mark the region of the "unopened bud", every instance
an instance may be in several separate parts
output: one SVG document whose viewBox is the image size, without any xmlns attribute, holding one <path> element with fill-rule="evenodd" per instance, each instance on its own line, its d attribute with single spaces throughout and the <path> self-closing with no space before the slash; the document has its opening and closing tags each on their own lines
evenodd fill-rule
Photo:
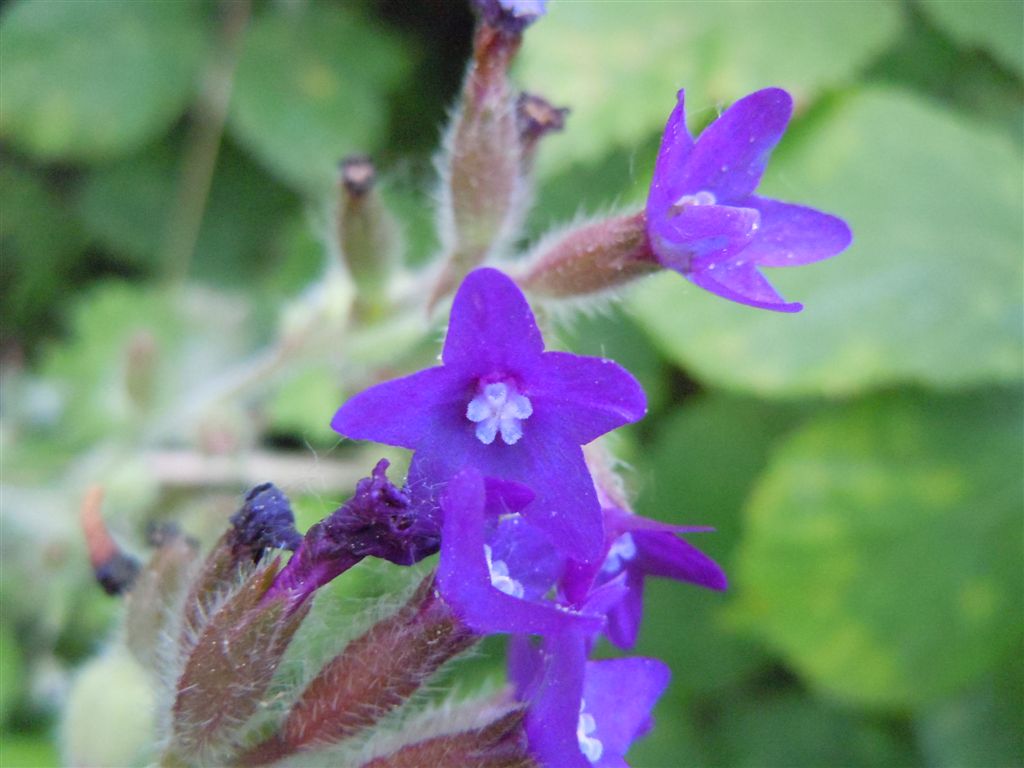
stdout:
<svg viewBox="0 0 1024 768">
<path fill-rule="evenodd" d="M 526 195 L 521 172 L 519 133 L 507 79 L 508 68 L 518 49 L 521 39 L 518 35 L 509 36 L 486 23 L 478 27 L 474 43 L 474 55 L 464 84 L 461 104 L 455 115 L 445 142 L 445 154 L 440 163 L 443 175 L 439 216 L 446 261 L 440 278 L 432 293 L 431 304 L 452 290 L 464 275 L 513 236 L 521 218 Z"/>
<path fill-rule="evenodd" d="M 608 218 L 578 227 L 553 238 L 547 238 L 538 245 L 528 262 L 524 272 L 517 281 L 523 289 L 539 296 L 555 298 L 575 298 L 599 293 L 622 285 L 635 279 L 657 271 L 660 267 L 653 258 L 646 232 L 644 213 Z"/>
<path fill-rule="evenodd" d="M 545 13 L 547 0 L 473 0 L 473 5 L 480 15 L 482 23 L 510 36 L 520 36 L 524 29 Z"/>
<path fill-rule="evenodd" d="M 396 614 L 379 622 L 359 638 L 355 639 L 311 681 L 292 708 L 279 732 L 247 753 L 239 763 L 245 765 L 259 765 L 275 762 L 289 755 L 342 741 L 368 728 L 406 701 L 446 662 L 475 644 L 480 637 L 464 626 L 438 594 L 431 575 L 421 583 L 415 594 Z"/>
<path fill-rule="evenodd" d="M 301 541 L 301 536 L 295 528 L 293 514 L 287 497 L 271 483 L 264 483 L 249 491 L 240 509 L 231 518 L 231 527 L 216 543 L 193 582 L 184 606 L 185 622 L 183 630 L 186 634 L 191 633 L 206 614 L 210 605 L 224 589 L 247 577 L 254 570 L 262 555 L 270 548 L 294 550 Z"/>
<path fill-rule="evenodd" d="M 438 736 L 408 745 L 388 755 L 376 758 L 364 764 L 361 768 L 419 768 L 423 766 L 471 766 L 475 768 L 538 768 L 538 764 L 529 753 L 524 725 L 524 710 L 516 709 L 497 718 L 483 727 Z"/>
<path fill-rule="evenodd" d="M 188 585 L 188 580 L 198 552 L 194 541 L 165 527 L 158 530 L 158 548 L 136 579 L 133 587 L 126 600 L 124 627 L 125 644 L 139 662 L 150 672 L 159 672 L 163 654 L 163 645 L 173 634 L 171 624 L 175 615 L 171 609 L 177 606 Z"/>
<path fill-rule="evenodd" d="M 547 134 L 563 130 L 566 118 L 570 110 L 566 108 L 557 108 L 541 96 L 522 92 L 516 103 L 517 123 L 520 137 L 523 169 L 528 171 L 532 167 L 539 141 Z"/>
<path fill-rule="evenodd" d="M 126 352 L 125 386 L 130 399 L 137 409 L 143 410 L 152 405 L 155 395 L 157 379 L 158 349 L 156 338 L 150 330 L 139 330 L 130 338 Z"/>
<path fill-rule="evenodd" d="M 80 519 L 93 571 L 99 584 L 110 595 L 122 594 L 131 588 L 140 568 L 138 560 L 122 551 L 111 535 L 101 514 L 101 507 L 103 496 L 103 489 L 94 485 L 87 492 L 80 509 Z"/>
<path fill-rule="evenodd" d="M 373 316 L 380 308 L 389 276 L 400 258 L 401 240 L 397 222 L 375 189 L 376 169 L 368 156 L 359 155 L 345 158 L 339 165 L 339 208 L 338 213 L 339 243 L 343 257 L 357 289 L 357 311 Z"/>
<path fill-rule="evenodd" d="M 177 692 L 172 712 L 173 748 L 176 757 L 187 764 L 206 764 L 232 745 L 240 729 L 261 706 L 262 697 L 291 639 L 308 612 L 308 605 L 291 612 L 286 611 L 283 599 L 263 604 L 262 599 L 277 573 L 278 561 L 259 569 L 209 617 L 200 630 L 196 641 L 187 652 L 187 661 L 176 686 Z"/>
</svg>

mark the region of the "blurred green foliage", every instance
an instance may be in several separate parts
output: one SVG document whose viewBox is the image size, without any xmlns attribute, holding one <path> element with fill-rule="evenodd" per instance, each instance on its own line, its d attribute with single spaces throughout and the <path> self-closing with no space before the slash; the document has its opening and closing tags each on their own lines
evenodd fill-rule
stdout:
<svg viewBox="0 0 1024 768">
<path fill-rule="evenodd" d="M 729 102 L 760 86 L 783 85 L 797 98 L 797 117 L 764 177 L 764 193 L 842 214 L 854 227 L 855 246 L 833 261 L 772 275 L 784 295 L 808 306 L 800 316 L 776 316 L 705 296 L 670 274 L 636 287 L 621 310 L 564 323 L 559 336 L 571 349 L 618 358 L 639 375 L 651 395 L 652 414 L 620 440 L 640 513 L 718 528 L 693 540 L 724 563 L 734 585 L 724 596 L 654 582 L 638 652 L 665 657 L 675 678 L 658 711 L 659 726 L 631 755 L 635 766 L 1013 766 L 1023 764 L 1022 525 L 1022 108 L 1024 101 L 1024 6 L 1016 0 L 837 1 L 775 3 L 556 2 L 526 38 L 516 75 L 523 86 L 573 108 L 566 132 L 542 146 L 531 237 L 578 214 L 642 203 L 661 127 L 681 86 L 695 132 Z M 6 4 L 0 17 L 0 277 L 2 281 L 3 619 L 0 631 L 0 766 L 53 765 L 53 714 L 79 664 L 101 644 L 115 604 L 92 587 L 73 514 L 85 483 L 106 483 L 112 525 L 125 542 L 141 542 L 146 522 L 175 518 L 198 536 L 215 535 L 244 487 L 246 456 L 309 460 L 282 482 L 309 524 L 345 492 L 322 478 L 333 462 L 363 456 L 336 442 L 326 423 L 334 406 L 374 368 L 437 354 L 422 328 L 386 327 L 363 339 L 326 339 L 307 356 L 251 360 L 268 341 L 312 324 L 330 330 L 330 300 L 308 315 L 336 262 L 329 222 L 335 161 L 348 152 L 374 152 L 382 161 L 384 195 L 406 222 L 411 261 L 429 257 L 429 154 L 463 69 L 472 19 L 458 2 L 256 2 L 231 60 L 225 7 L 213 2 L 20 2 Z M 161 449 L 234 458 L 226 479 L 206 486 L 160 471 Z M 319 622 L 338 621 L 387 584 L 381 570 L 367 567 L 324 597 Z M 167 258 L 189 202 L 202 202 L 184 280 Z M 495 675 L 500 643 L 471 663 L 474 676 Z M 232 384 L 238 365 L 255 365 L 254 385 L 243 391 Z M 222 134 L 208 115 L 225 114 Z"/>
</svg>

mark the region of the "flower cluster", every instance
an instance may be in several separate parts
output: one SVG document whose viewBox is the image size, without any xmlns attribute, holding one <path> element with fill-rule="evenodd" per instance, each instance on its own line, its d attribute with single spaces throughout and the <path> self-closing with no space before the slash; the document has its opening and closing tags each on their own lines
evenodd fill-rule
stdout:
<svg viewBox="0 0 1024 768">
<path fill-rule="evenodd" d="M 636 644 L 642 623 L 644 586 L 649 576 L 725 590 L 723 570 L 682 536 L 711 530 L 670 524 L 634 515 L 602 436 L 645 417 L 647 402 L 639 381 L 613 360 L 547 349 L 531 300 L 579 299 L 668 267 L 716 296 L 758 308 L 790 312 L 801 306 L 781 299 L 760 268 L 806 264 L 835 255 L 851 242 L 845 222 L 817 210 L 754 195 L 763 171 L 791 116 L 792 100 L 782 89 L 764 89 L 737 101 L 694 140 L 686 127 L 682 91 L 666 126 L 645 210 L 602 219 L 541 241 L 531 256 L 515 264 L 504 258 L 519 236 L 539 141 L 563 127 L 569 110 L 551 105 L 540 95 L 514 92 L 506 76 L 527 27 L 544 13 L 544 0 L 472 0 L 479 16 L 469 70 L 438 163 L 439 257 L 418 277 L 416 294 L 398 294 L 401 236 L 374 183 L 377 172 L 369 158 L 354 155 L 340 165 L 337 242 L 355 293 L 351 323 L 364 328 L 396 319 L 421 325 L 434 309 L 452 301 L 440 364 L 392 380 L 370 371 L 374 384 L 343 402 L 330 424 L 344 438 L 394 445 L 413 452 L 402 486 L 389 481 L 383 459 L 338 509 L 300 535 L 287 496 L 270 482 L 252 489 L 203 563 L 192 540 L 169 532 L 145 567 L 120 551 L 100 521 L 97 497 L 82 512 L 94 570 L 108 591 L 127 594 L 125 643 L 135 658 L 159 680 L 176 682 L 161 710 L 163 765 L 266 765 L 365 738 L 451 660 L 488 634 L 509 634 L 508 685 L 503 695 L 445 710 L 447 721 L 370 743 L 334 762 L 372 768 L 424 765 L 538 768 L 622 767 L 631 743 L 651 728 L 653 706 L 668 684 L 670 671 L 657 659 L 630 657 L 595 660 L 592 652 L 601 638 L 626 652 Z M 274 688 L 278 667 L 321 588 L 370 556 L 408 567 L 439 553 L 438 562 L 396 611 L 371 625 L 307 679 L 283 692 Z"/>
<path fill-rule="evenodd" d="M 611 360 L 545 350 L 532 310 L 515 284 L 500 271 L 483 267 L 470 273 L 455 296 L 440 366 L 377 385 L 347 401 L 331 423 L 345 437 L 383 442 L 414 450 L 407 488 L 411 504 L 426 519 L 441 519 L 441 554 L 436 588 L 463 624 L 479 634 L 506 633 L 516 636 L 512 674 L 517 698 L 527 705 L 526 727 L 533 753 L 547 766 L 619 765 L 628 745 L 649 726 L 651 707 L 667 683 L 667 668 L 653 659 L 588 662 L 588 653 L 601 633 L 623 649 L 634 645 L 641 617 L 643 584 L 647 575 L 663 576 L 715 589 L 725 588 L 725 578 L 719 566 L 677 535 L 707 529 L 675 527 L 638 517 L 612 503 L 611 496 L 592 476 L 581 446 L 642 417 L 646 409 L 643 392 L 633 376 Z M 617 692 L 636 691 L 625 712 L 614 704 Z M 544 638 L 540 647 L 531 646 L 528 636 Z"/>
</svg>

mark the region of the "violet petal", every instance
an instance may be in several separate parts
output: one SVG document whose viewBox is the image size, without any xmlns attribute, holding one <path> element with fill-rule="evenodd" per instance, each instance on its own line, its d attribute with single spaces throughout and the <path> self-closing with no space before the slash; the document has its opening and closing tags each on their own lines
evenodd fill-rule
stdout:
<svg viewBox="0 0 1024 768">
<path fill-rule="evenodd" d="M 576 632 L 565 632 L 545 640 L 543 651 L 543 677 L 528 709 L 526 727 L 531 752 L 539 759 L 542 765 L 563 768 L 591 768 L 591 764 L 580 750 L 577 732 L 586 665 L 586 641 L 583 634 Z"/>
<path fill-rule="evenodd" d="M 741 257 L 762 266 L 775 267 L 803 265 L 828 258 L 842 251 L 850 244 L 852 237 L 849 227 L 842 219 L 811 208 L 755 196 L 743 200 L 742 205 L 760 211 L 761 223 L 756 237 L 744 251 Z"/>
<path fill-rule="evenodd" d="M 752 208 L 717 205 L 686 205 L 679 213 L 659 222 L 651 222 L 653 236 L 651 242 L 654 251 L 660 263 L 685 275 L 697 270 L 706 269 L 709 263 L 725 260 L 745 249 L 757 235 L 760 213 Z"/>
<path fill-rule="evenodd" d="M 483 633 L 554 634 L 575 626 L 592 633 L 599 631 L 603 622 L 600 617 L 573 613 L 556 607 L 552 604 L 519 599 L 503 592 L 493 586 L 485 554 L 484 523 L 485 486 L 482 476 L 475 470 L 469 469 L 458 474 L 449 482 L 442 501 L 444 513 L 440 563 L 438 569 L 438 584 L 443 596 L 470 628 Z"/>
<path fill-rule="evenodd" d="M 350 398 L 337 412 L 331 422 L 331 428 L 350 439 L 369 440 L 411 449 L 433 432 L 443 427 L 440 423 L 445 406 L 464 411 L 465 385 L 451 370 L 444 367 L 433 367 L 405 377 L 380 383 Z"/>
<path fill-rule="evenodd" d="M 649 217 L 653 208 L 662 214 L 683 194 L 678 177 L 678 171 L 683 168 L 694 146 L 694 142 L 686 126 L 685 101 L 685 91 L 680 89 L 677 96 L 677 103 L 667 121 L 657 157 L 647 208 Z"/>
<path fill-rule="evenodd" d="M 594 735 L 602 744 L 604 757 L 624 756 L 634 740 L 645 734 L 654 723 L 650 713 L 667 686 L 671 675 L 668 666 L 656 659 L 636 657 L 587 662 L 582 696 L 586 709 L 594 718 L 596 725 Z M 602 768 L 616 764 L 602 759 L 594 764 Z"/>
<path fill-rule="evenodd" d="M 612 360 L 553 351 L 544 353 L 531 379 L 529 392 L 536 413 L 546 409 L 557 414 L 561 430 L 579 445 L 588 443 L 610 430 L 643 418 L 647 410 L 646 397 L 638 381 L 627 371 Z"/>
<path fill-rule="evenodd" d="M 786 91 L 776 88 L 767 88 L 749 95 L 737 101 L 702 132 L 679 175 L 678 188 L 680 194 L 693 194 L 703 191 L 712 193 L 719 203 L 727 203 L 741 199 L 752 193 L 759 183 L 768 159 L 784 132 L 792 112 L 792 99 Z"/>
<path fill-rule="evenodd" d="M 543 351 L 544 344 L 532 312 L 523 294 L 507 276 L 493 268 L 481 268 L 473 271 L 465 278 L 454 298 L 450 316 L 450 322 L 442 354 L 445 365 L 457 367 L 470 374 L 484 375 L 500 371 L 514 375 L 523 367 L 533 364 Z"/>
<path fill-rule="evenodd" d="M 790 313 L 802 310 L 803 305 L 797 302 L 787 303 L 760 273 L 754 264 L 745 262 L 716 264 L 711 268 L 686 274 L 687 279 L 705 290 L 735 302 L 758 308 Z"/>
<path fill-rule="evenodd" d="M 727 586 L 727 579 L 722 569 L 715 561 L 688 542 L 672 534 L 658 532 L 639 531 L 632 533 L 637 549 L 637 565 L 650 575 L 688 582 L 714 590 L 725 590 Z"/>
</svg>

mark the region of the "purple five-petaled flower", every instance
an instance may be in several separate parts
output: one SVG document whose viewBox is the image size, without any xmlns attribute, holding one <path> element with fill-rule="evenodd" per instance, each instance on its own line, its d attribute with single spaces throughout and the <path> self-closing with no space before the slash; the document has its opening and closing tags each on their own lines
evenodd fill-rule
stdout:
<svg viewBox="0 0 1024 768">
<path fill-rule="evenodd" d="M 562 552 L 587 563 L 601 559 L 604 540 L 601 509 L 580 447 L 615 428 L 643 417 L 647 404 L 639 383 L 623 368 L 609 360 L 546 350 L 532 312 L 520 290 L 505 274 L 487 267 L 468 274 L 454 299 L 441 365 L 372 387 L 347 401 L 333 418 L 332 428 L 348 438 L 377 441 L 414 450 L 407 485 L 415 500 L 436 506 L 443 486 L 457 473 L 471 466 L 484 476 L 524 484 L 536 498 L 522 510 L 524 517 L 547 532 Z"/>
<path fill-rule="evenodd" d="M 683 90 L 666 125 L 646 206 L 647 229 L 651 247 L 658 261 L 702 288 L 730 300 L 760 308 L 786 312 L 800 311 L 802 304 L 785 302 L 760 272 L 759 268 L 802 265 L 830 257 L 845 249 L 851 241 L 851 232 L 843 220 L 810 208 L 755 196 L 755 191 L 771 153 L 784 132 L 792 111 L 792 99 L 786 91 L 769 87 L 738 100 L 693 141 L 686 127 Z"/>
<path fill-rule="evenodd" d="M 648 576 L 667 578 L 719 591 L 727 589 L 727 579 L 721 568 L 715 561 L 678 535 L 714 530 L 706 527 L 676 526 L 641 517 L 612 506 L 604 507 L 606 533 L 608 545 L 604 561 L 598 565 L 570 563 L 561 580 L 561 589 L 571 604 L 579 603 L 595 590 L 614 580 L 623 579 L 622 596 L 607 610 L 607 625 L 604 630 L 610 642 L 627 650 L 635 645 L 642 619 L 644 584 Z"/>
<path fill-rule="evenodd" d="M 560 574 L 564 557 L 559 556 L 546 534 L 517 514 L 533 496 L 519 484 L 483 478 L 476 469 L 465 469 L 450 481 L 441 500 L 444 517 L 437 582 L 440 593 L 466 626 L 480 633 L 503 633 L 555 635 L 574 627 L 594 636 L 604 624 L 604 605 L 594 611 L 585 603 L 579 611 L 545 598 Z M 619 589 L 614 598 L 621 599 Z"/>
<path fill-rule="evenodd" d="M 539 648 L 523 637 L 514 638 L 509 650 L 509 676 L 518 699 L 528 703 L 526 726 L 531 751 L 543 765 L 561 768 L 629 768 L 624 757 L 633 741 L 648 732 L 653 724 L 651 711 L 668 684 L 671 673 L 666 665 L 655 659 L 639 657 L 593 661 L 587 660 L 587 637 L 581 632 L 572 630 L 546 639 Z"/>
</svg>

